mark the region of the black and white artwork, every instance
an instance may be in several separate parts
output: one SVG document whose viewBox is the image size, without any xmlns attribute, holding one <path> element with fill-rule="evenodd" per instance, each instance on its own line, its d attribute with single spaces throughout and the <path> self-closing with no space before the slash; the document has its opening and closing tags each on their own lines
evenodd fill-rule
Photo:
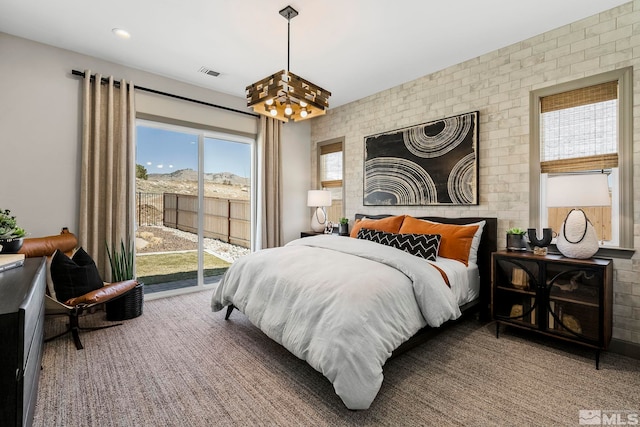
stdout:
<svg viewBox="0 0 640 427">
<path fill-rule="evenodd" d="M 478 111 L 468 113 L 389 132 L 365 137 L 364 188 L 364 206 L 387 205 L 419 206 L 424 205 L 478 205 Z"/>
</svg>

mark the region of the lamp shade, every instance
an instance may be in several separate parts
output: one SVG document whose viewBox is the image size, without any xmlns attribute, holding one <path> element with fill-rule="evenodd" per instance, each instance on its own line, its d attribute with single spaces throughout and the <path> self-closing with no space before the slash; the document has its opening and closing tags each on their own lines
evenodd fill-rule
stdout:
<svg viewBox="0 0 640 427">
<path fill-rule="evenodd" d="M 611 202 L 609 193 L 608 176 L 602 173 L 595 173 L 597 174 L 565 175 L 549 177 L 547 181 L 547 207 L 577 207 L 600 206 L 609 206 Z"/>
<path fill-rule="evenodd" d="M 331 206 L 331 192 L 326 190 L 309 190 L 307 198 L 307 207 L 322 207 Z"/>
</svg>

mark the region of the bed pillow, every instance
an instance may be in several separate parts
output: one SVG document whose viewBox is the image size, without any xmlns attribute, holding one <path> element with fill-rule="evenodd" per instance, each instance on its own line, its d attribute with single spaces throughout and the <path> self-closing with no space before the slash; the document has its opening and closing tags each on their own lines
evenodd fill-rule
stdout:
<svg viewBox="0 0 640 427">
<path fill-rule="evenodd" d="M 466 224 L 457 224 L 460 226 L 478 226 L 478 228 L 474 235 L 471 246 L 468 259 L 469 263 L 473 263 L 477 264 L 477 255 L 482 235 L 483 229 L 487 221 L 483 220 L 478 222 Z M 434 224 L 443 224 L 438 222 L 427 220 L 423 220 Z"/>
<path fill-rule="evenodd" d="M 93 259 L 80 247 L 71 258 L 57 249 L 52 258 L 50 270 L 55 290 L 57 300 L 63 302 L 75 297 L 80 296 L 104 286 L 104 285 Z"/>
<path fill-rule="evenodd" d="M 365 228 L 393 233 L 398 233 L 401 226 L 406 215 L 399 215 L 376 220 L 372 219 L 368 219 L 356 220 L 356 221 L 350 233 L 350 237 L 356 238 L 360 229 Z"/>
<path fill-rule="evenodd" d="M 438 255 L 442 257 L 457 260 L 468 266 L 470 252 L 474 236 L 479 227 L 478 225 L 460 225 L 435 223 L 407 216 L 404 220 L 399 233 L 408 234 L 441 234 L 441 240 Z"/>
<path fill-rule="evenodd" d="M 441 238 L 441 235 L 419 234 L 404 234 L 392 233 L 364 228 L 361 228 L 358 233 L 357 238 L 371 241 L 405 251 L 411 254 L 435 262 Z"/>
</svg>

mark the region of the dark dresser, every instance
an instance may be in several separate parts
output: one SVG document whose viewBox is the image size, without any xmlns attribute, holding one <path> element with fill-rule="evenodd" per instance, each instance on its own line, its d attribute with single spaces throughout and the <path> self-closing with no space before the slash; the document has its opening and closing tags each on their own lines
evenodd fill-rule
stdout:
<svg viewBox="0 0 640 427">
<path fill-rule="evenodd" d="M 43 344 L 44 301 L 46 286 L 45 258 L 27 258 L 23 266 L 0 272 L 0 426 L 31 426 L 37 397 L 37 388 L 40 374 Z"/>
</svg>

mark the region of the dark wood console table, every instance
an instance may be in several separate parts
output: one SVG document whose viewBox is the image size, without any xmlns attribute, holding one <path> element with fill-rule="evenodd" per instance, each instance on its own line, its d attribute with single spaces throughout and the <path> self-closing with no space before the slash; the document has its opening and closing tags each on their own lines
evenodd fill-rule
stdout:
<svg viewBox="0 0 640 427">
<path fill-rule="evenodd" d="M 27 258 L 22 267 L 13 268 L 0 273 L 0 426 L 30 426 L 32 423 L 42 359 L 43 341 L 44 303 L 46 285 L 45 258 Z"/>
<path fill-rule="evenodd" d="M 596 368 L 599 368 L 600 351 L 607 349 L 612 336 L 613 264 L 611 260 L 594 258 L 585 260 L 568 258 L 558 255 L 537 256 L 527 252 L 493 252 L 492 298 L 492 311 L 496 324 L 496 337 L 499 332 L 499 325 L 503 324 L 531 330 L 535 332 L 596 349 Z"/>
</svg>

